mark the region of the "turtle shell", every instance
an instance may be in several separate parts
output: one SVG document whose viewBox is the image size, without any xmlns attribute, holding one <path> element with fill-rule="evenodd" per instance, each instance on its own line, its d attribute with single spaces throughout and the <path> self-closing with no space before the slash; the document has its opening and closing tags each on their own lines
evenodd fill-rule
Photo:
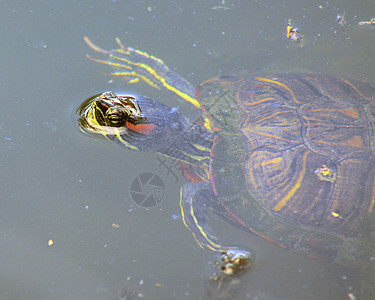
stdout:
<svg viewBox="0 0 375 300">
<path fill-rule="evenodd" d="M 304 253 L 309 256 L 329 261 L 335 260 L 347 264 L 357 264 L 359 260 L 364 260 L 375 247 L 373 243 L 367 247 L 358 242 L 365 223 L 373 216 L 375 193 L 375 159 L 374 154 L 375 134 L 375 85 L 366 82 L 352 81 L 314 74 L 294 74 L 290 73 L 244 78 L 229 76 L 220 76 L 202 83 L 197 89 L 197 98 L 217 135 L 211 155 L 210 178 L 214 192 L 229 213 L 249 230 L 285 248 Z"/>
</svg>

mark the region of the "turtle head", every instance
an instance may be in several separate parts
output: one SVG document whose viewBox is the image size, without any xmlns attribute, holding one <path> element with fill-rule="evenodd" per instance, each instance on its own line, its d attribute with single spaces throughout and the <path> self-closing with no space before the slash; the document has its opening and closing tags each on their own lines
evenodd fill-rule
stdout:
<svg viewBox="0 0 375 300">
<path fill-rule="evenodd" d="M 134 150 L 156 150 L 151 148 L 162 132 L 167 130 L 164 113 L 161 104 L 155 100 L 127 95 L 123 95 L 119 96 L 112 92 L 104 92 L 104 93 L 90 97 L 83 102 L 77 110 L 78 117 L 78 124 L 83 131 L 89 133 L 99 134 L 111 140 L 115 141 L 128 148 Z M 144 112 L 140 109 L 142 105 Z"/>
<path fill-rule="evenodd" d="M 158 101 L 143 97 L 125 96 L 119 96 L 112 92 L 106 92 L 89 98 L 82 103 L 77 110 L 79 127 L 85 132 L 100 134 L 113 141 L 132 150 L 149 151 L 154 151 L 191 163 L 208 158 L 213 141 L 213 133 L 204 128 L 196 123 L 191 122 L 174 108 L 172 108 Z"/>
<path fill-rule="evenodd" d="M 134 124 L 144 122 L 146 121 L 146 117 L 142 113 L 137 101 L 135 97 L 131 96 L 118 96 L 112 92 L 104 92 L 104 93 L 90 97 L 83 102 L 77 110 L 79 117 L 78 122 L 80 127 L 84 132 L 97 133 L 107 136 L 116 134 L 116 131 L 121 132 L 125 130 L 129 123 Z"/>
</svg>

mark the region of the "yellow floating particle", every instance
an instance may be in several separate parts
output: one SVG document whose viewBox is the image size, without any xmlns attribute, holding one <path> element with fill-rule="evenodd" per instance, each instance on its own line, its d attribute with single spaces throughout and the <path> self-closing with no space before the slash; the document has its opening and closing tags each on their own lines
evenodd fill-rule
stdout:
<svg viewBox="0 0 375 300">
<path fill-rule="evenodd" d="M 347 294 L 349 299 L 352 300 L 356 300 L 356 298 L 353 293 L 349 293 Z"/>
<path fill-rule="evenodd" d="M 50 241 L 49 239 L 47 245 L 50 246 L 51 246 L 55 243 L 54 242 L 51 238 Z"/>
<path fill-rule="evenodd" d="M 330 171 L 325 165 L 321 170 L 321 174 L 324 176 L 326 176 L 330 175 Z"/>
<path fill-rule="evenodd" d="M 335 212 L 331 212 L 331 214 L 334 218 L 338 218 L 341 216 L 339 214 Z"/>
<path fill-rule="evenodd" d="M 289 40 L 290 37 L 290 33 L 293 29 L 293 27 L 291 25 L 291 19 L 288 20 L 287 29 L 287 33 L 286 35 Z"/>
<path fill-rule="evenodd" d="M 337 172 L 333 169 L 328 168 L 327 165 L 323 164 L 320 168 L 316 169 L 315 172 L 320 180 L 325 181 L 333 182 L 335 181 L 337 176 Z"/>
<path fill-rule="evenodd" d="M 115 223 L 112 223 L 112 227 L 114 228 L 118 228 L 121 226 Z"/>
</svg>

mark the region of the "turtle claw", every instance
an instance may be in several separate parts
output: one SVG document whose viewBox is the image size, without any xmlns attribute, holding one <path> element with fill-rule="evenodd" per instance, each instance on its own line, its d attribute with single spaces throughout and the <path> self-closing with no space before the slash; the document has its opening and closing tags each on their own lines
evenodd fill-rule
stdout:
<svg viewBox="0 0 375 300">
<path fill-rule="evenodd" d="M 222 277 L 231 277 L 238 274 L 243 272 L 251 266 L 252 256 L 250 252 L 245 250 L 237 249 L 229 249 L 220 251 L 220 256 L 219 260 L 215 262 L 215 268 L 218 270 L 210 278 L 216 280 Z"/>
<path fill-rule="evenodd" d="M 218 250 L 219 255 L 218 260 L 214 262 L 215 271 L 205 283 L 205 293 L 208 297 L 208 299 L 236 299 L 241 290 L 241 286 L 244 286 L 242 281 L 239 277 L 243 272 L 251 266 L 252 258 L 252 254 L 248 251 L 236 248 L 230 248 Z"/>
</svg>

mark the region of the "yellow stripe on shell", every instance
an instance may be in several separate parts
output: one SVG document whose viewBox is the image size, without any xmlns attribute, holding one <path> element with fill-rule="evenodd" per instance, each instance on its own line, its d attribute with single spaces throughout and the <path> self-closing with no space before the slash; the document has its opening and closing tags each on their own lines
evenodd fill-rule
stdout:
<svg viewBox="0 0 375 300">
<path fill-rule="evenodd" d="M 303 157 L 302 168 L 302 169 L 300 172 L 296 182 L 292 188 L 289 191 L 285 197 L 284 197 L 274 206 L 273 211 L 275 211 L 277 212 L 281 210 L 300 187 L 301 185 L 302 180 L 304 176 L 306 167 L 306 158 L 308 154 L 308 152 L 306 152 Z"/>
<path fill-rule="evenodd" d="M 272 138 L 279 140 L 286 141 L 293 143 L 300 144 L 301 142 L 299 141 L 289 140 L 276 135 L 269 134 L 267 133 L 261 132 L 254 130 L 250 130 L 244 129 L 244 131 L 252 132 L 256 134 Z"/>
<path fill-rule="evenodd" d="M 270 101 L 274 101 L 276 99 L 273 97 L 266 97 L 268 98 L 264 98 L 253 102 L 243 102 L 246 104 L 254 106 L 260 104 L 264 102 Z"/>
<path fill-rule="evenodd" d="M 350 82 L 346 80 L 342 79 L 341 80 L 347 84 L 353 89 L 362 97 L 366 99 L 366 100 L 373 101 L 373 98 L 366 97 L 366 96 L 362 94 L 358 88 Z"/>
<path fill-rule="evenodd" d="M 269 165 L 272 164 L 276 164 L 282 161 L 284 159 L 281 157 L 277 157 L 263 162 L 261 162 L 254 164 L 254 168 L 256 167 Z"/>
<path fill-rule="evenodd" d="M 257 167 L 280 163 L 283 159 L 282 157 L 277 157 L 272 159 L 263 161 L 264 162 L 255 163 L 253 167 L 249 170 L 250 180 L 253 184 L 253 185 L 256 192 L 258 188 L 258 184 L 256 184 L 256 181 L 254 177 L 254 169 Z M 280 174 L 273 176 L 273 180 L 274 179 L 278 177 L 283 176 L 283 173 L 280 173 Z M 254 154 L 250 156 L 250 158 L 255 155 L 258 153 L 254 153 Z M 264 159 L 265 158 L 268 157 L 263 155 Z M 289 166 L 286 167 L 289 168 Z M 285 168 L 284 171 L 286 170 Z M 268 194 L 267 192 L 266 195 Z"/>
<path fill-rule="evenodd" d="M 294 102 L 298 104 L 300 103 L 295 97 L 294 93 L 293 92 L 289 87 L 282 83 L 277 81 L 266 78 L 259 77 L 255 77 L 254 79 L 259 81 L 271 83 L 279 86 L 283 88 L 289 92 L 292 97 Z"/>
</svg>

